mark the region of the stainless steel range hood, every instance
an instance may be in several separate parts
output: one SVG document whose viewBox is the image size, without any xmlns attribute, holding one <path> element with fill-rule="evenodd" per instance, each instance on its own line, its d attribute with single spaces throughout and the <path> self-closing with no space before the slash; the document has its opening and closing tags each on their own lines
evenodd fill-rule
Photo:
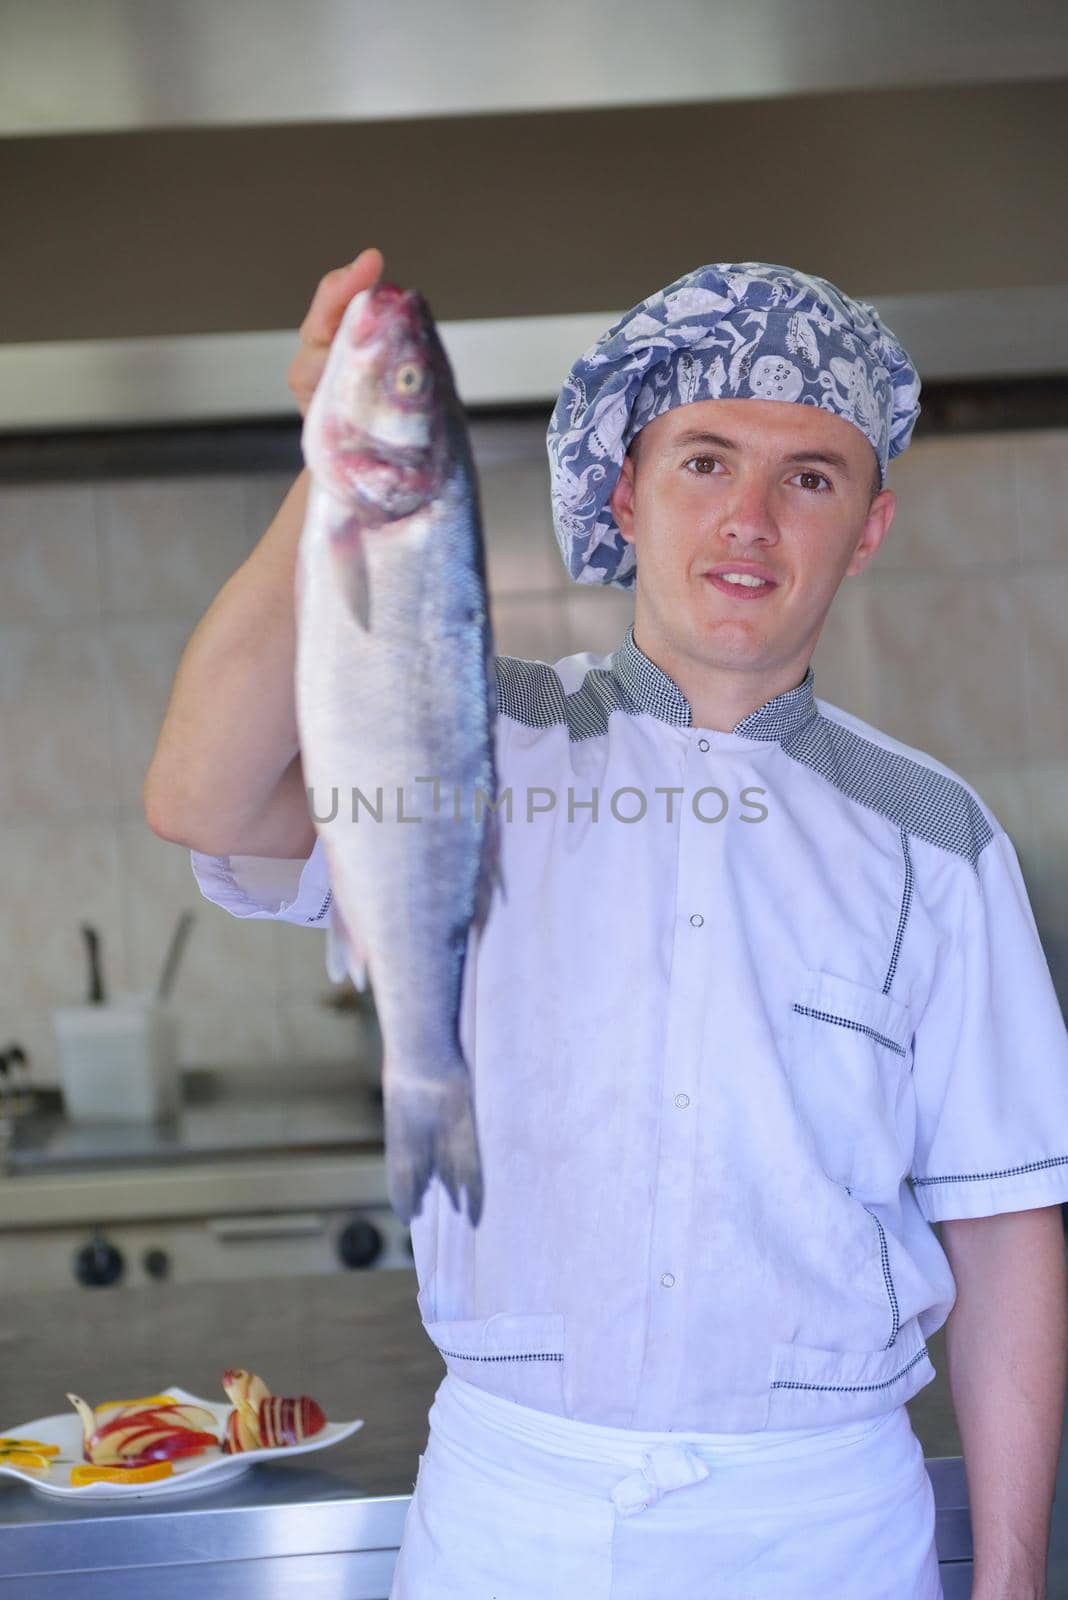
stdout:
<svg viewBox="0 0 1068 1600">
<path fill-rule="evenodd" d="M 704 259 L 784 259 L 833 278 L 875 305 L 915 359 L 924 380 L 1050 376 L 1068 372 L 1068 254 L 1060 154 L 1068 135 L 1068 12 L 1060 0 L 1022 0 L 1009 18 L 1000 0 L 807 0 L 661 0 L 652 38 L 647 0 L 547 0 L 536 10 L 472 0 L 304 0 L 0 0 L 0 181 L 21 224 L 4 245 L 8 279 L 0 300 L 0 430 L 8 432 L 249 419 L 294 413 L 284 376 L 314 277 L 351 253 L 363 220 L 394 270 L 430 295 L 468 405 L 549 403 L 575 356 L 645 291 Z"/>
<path fill-rule="evenodd" d="M 269 124 L 748 99 L 894 86 L 1046 80 L 1068 74 L 1068 37 L 1061 0 L 1017 0 L 1010 12 L 1000 0 L 819 0 L 657 0 L 543 0 L 536 6 L 469 0 L 302 0 L 298 7 L 289 0 L 5 0 L 0 9 L 0 136 L 146 128 Z"/>
</svg>

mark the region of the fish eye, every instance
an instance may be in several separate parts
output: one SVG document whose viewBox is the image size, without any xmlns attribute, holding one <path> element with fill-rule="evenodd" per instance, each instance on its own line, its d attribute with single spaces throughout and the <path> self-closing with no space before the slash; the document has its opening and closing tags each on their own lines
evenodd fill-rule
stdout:
<svg viewBox="0 0 1068 1600">
<path fill-rule="evenodd" d="M 397 393 L 408 396 L 416 395 L 423 386 L 423 371 L 417 363 L 411 362 L 405 362 L 398 367 L 394 376 L 394 388 Z"/>
</svg>

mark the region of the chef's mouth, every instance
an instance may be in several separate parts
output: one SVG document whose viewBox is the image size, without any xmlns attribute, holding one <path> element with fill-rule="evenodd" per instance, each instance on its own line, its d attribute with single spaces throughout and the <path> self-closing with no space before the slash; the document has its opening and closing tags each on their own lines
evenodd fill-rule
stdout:
<svg viewBox="0 0 1068 1600">
<path fill-rule="evenodd" d="M 764 581 L 758 584 L 733 582 L 717 574 L 707 572 L 704 576 L 706 581 L 719 592 L 744 601 L 755 601 L 766 597 L 776 591 L 779 586 L 776 582 Z"/>
</svg>

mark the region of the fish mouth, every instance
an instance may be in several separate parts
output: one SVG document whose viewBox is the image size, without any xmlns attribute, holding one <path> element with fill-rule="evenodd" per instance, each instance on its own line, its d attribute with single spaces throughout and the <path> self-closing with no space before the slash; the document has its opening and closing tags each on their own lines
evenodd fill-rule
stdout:
<svg viewBox="0 0 1068 1600">
<path fill-rule="evenodd" d="M 367 432 L 345 420 L 330 430 L 332 436 L 327 439 L 327 446 L 332 460 L 352 466 L 385 466 L 413 472 L 427 466 L 431 453 L 431 445 L 409 446 L 395 444 Z"/>
<path fill-rule="evenodd" d="M 327 441 L 328 472 L 338 494 L 370 525 L 410 515 L 431 498 L 435 488 L 434 460 L 432 451 L 388 444 L 349 424 L 337 429 L 337 436 Z"/>
</svg>

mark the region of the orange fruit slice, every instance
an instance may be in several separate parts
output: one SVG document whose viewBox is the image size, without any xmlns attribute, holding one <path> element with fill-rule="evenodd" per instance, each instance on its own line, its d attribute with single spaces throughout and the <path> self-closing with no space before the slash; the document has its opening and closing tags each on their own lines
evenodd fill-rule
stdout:
<svg viewBox="0 0 1068 1600">
<path fill-rule="evenodd" d="M 59 1455 L 59 1446 L 25 1438 L 9 1437 L 0 1436 L 0 1457 L 14 1451 L 25 1451 L 49 1457 Z"/>
<path fill-rule="evenodd" d="M 154 1463 L 137 1468 L 131 1468 L 78 1464 L 71 1469 L 71 1482 L 73 1486 L 81 1486 L 97 1482 L 145 1483 L 167 1478 L 173 1474 L 173 1464 L 169 1461 Z"/>
<path fill-rule="evenodd" d="M 25 1471 L 36 1472 L 47 1472 L 51 1464 L 49 1458 L 42 1454 L 35 1452 L 23 1450 L 10 1450 L 0 1454 L 0 1465 L 18 1468 Z"/>
</svg>

